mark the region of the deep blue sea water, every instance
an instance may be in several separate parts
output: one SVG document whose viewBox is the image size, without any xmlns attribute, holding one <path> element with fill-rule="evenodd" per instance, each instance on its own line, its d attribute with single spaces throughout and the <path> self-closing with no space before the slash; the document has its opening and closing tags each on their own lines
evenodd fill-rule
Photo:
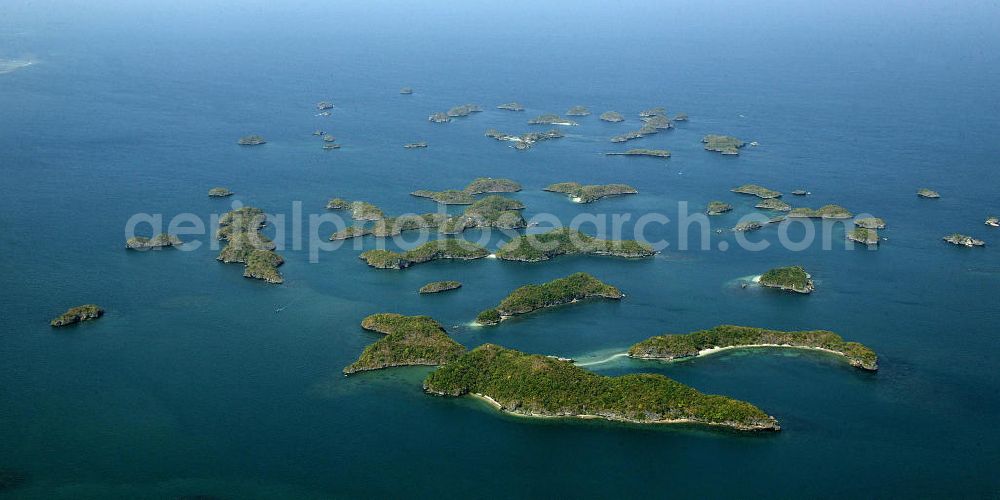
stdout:
<svg viewBox="0 0 1000 500">
<path fill-rule="evenodd" d="M 1000 211 L 997 180 L 1000 70 L 997 6 L 986 3 L 803 4 L 788 2 L 669 4 L 510 3 L 473 6 L 366 4 L 172 4 L 14 2 L 0 21 L 0 59 L 32 59 L 36 64 L 0 75 L 0 311 L 0 467 L 25 471 L 29 482 L 1 498 L 170 498 L 198 494 L 232 498 L 311 498 L 392 496 L 995 497 L 1000 491 L 1000 383 L 995 358 L 1000 346 L 1000 231 L 982 222 Z M 747 236 L 773 245 L 760 253 L 742 250 L 731 233 L 710 234 L 710 250 L 679 250 L 677 225 L 652 226 L 646 235 L 673 243 L 654 259 L 638 261 L 570 256 L 532 265 L 489 260 L 427 263 L 401 272 L 370 269 L 351 242 L 310 262 L 308 248 L 284 248 L 283 286 L 247 280 L 238 265 L 221 265 L 208 245 L 195 251 L 125 252 L 124 224 L 134 213 L 218 215 L 238 201 L 291 217 L 294 202 L 317 215 L 331 196 L 371 201 L 390 214 L 433 211 L 433 203 L 407 195 L 412 190 L 460 188 L 477 176 L 509 177 L 524 184 L 525 215 L 631 214 L 662 213 L 676 221 L 679 201 L 698 211 L 717 198 L 737 207 L 712 223 L 730 228 L 754 203 L 728 189 L 751 181 L 787 192 L 803 186 L 814 194 L 786 201 L 817 207 L 831 202 L 882 217 L 889 225 L 879 250 L 845 250 L 837 227 L 832 249 L 785 250 L 774 227 Z M 864 374 L 825 354 L 774 350 L 734 351 L 672 364 L 617 359 L 589 367 L 607 376 L 642 371 L 665 374 L 702 391 L 748 400 L 780 420 L 780 434 L 749 435 L 679 426 L 649 428 L 590 421 L 532 420 L 503 415 L 475 400 L 425 397 L 419 384 L 430 368 L 403 368 L 343 377 L 339 372 L 378 336 L 359 329 L 361 318 L 376 311 L 432 315 L 467 347 L 491 342 L 530 352 L 576 357 L 582 362 L 604 359 L 653 334 L 686 332 L 727 323 L 783 329 L 830 329 L 879 351 L 880 372 Z M 527 316 L 487 330 L 467 326 L 476 314 L 519 286 L 579 272 L 591 273 L 627 292 L 623 302 L 589 302 Z M 528 118 L 578 104 L 594 110 L 562 138 L 521 153 L 483 136 L 485 128 L 526 133 Z M 819 289 L 808 297 L 739 287 L 736 280 L 795 263 L 812 272 Z M 557 181 L 633 184 L 641 194 L 579 206 L 540 188 Z M 620 146 L 606 138 L 641 126 L 636 113 L 655 105 L 691 115 L 675 129 Z M 108 312 L 97 322 L 54 331 L 46 322 L 69 306 L 92 301 Z M 730 158 L 701 150 L 707 133 L 732 134 L 761 144 Z M 445 124 L 428 123 L 427 115 L 463 103 L 479 103 L 486 111 Z M 670 160 L 606 157 L 602 153 L 630 147 L 670 148 Z M 419 286 L 438 279 L 461 279 L 462 290 L 433 296 L 417 296 Z M 940 240 L 953 231 L 985 239 L 984 249 L 956 248 Z M 344 148 L 323 152 L 315 128 L 333 133 Z M 242 149 L 234 141 L 249 132 L 267 136 L 267 145 Z M 601 123 L 596 114 L 614 109 L 628 116 L 625 124 Z M 205 191 L 219 184 L 235 190 L 232 199 L 209 199 Z M 330 117 L 313 116 L 320 99 L 337 104 Z M 918 199 L 915 190 L 927 186 L 942 192 L 939 200 Z M 494 109 L 514 99 L 528 107 L 522 114 Z M 427 150 L 404 150 L 402 143 L 427 140 Z"/>
</svg>

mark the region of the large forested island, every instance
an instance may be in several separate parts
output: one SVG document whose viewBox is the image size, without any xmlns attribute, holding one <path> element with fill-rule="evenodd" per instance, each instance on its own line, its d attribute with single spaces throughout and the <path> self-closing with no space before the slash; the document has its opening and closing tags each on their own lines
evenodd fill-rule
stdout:
<svg viewBox="0 0 1000 500">
<path fill-rule="evenodd" d="M 94 304 L 86 304 L 79 306 L 73 307 L 50 321 L 50 325 L 54 327 L 60 327 L 80 322 L 93 320 L 99 318 L 104 314 L 104 310 L 100 307 Z"/>
<path fill-rule="evenodd" d="M 575 182 L 563 182 L 549 185 L 544 190 L 550 192 L 562 193 L 567 194 L 572 201 L 579 203 L 590 203 L 606 197 L 630 194 L 638 194 L 638 192 L 634 187 L 624 184 L 585 185 Z"/>
<path fill-rule="evenodd" d="M 502 411 L 523 416 L 596 418 L 645 424 L 680 423 L 693 423 L 722 426 L 743 431 L 780 430 L 777 421 L 752 404 L 717 395 L 708 395 L 661 375 L 649 374 L 633 374 L 611 377 L 596 374 L 567 362 L 545 356 L 528 354 L 491 344 L 484 344 L 432 372 L 424 381 L 424 390 L 430 394 L 455 397 L 470 393 L 487 399 Z"/>
<path fill-rule="evenodd" d="M 800 266 L 790 266 L 772 269 L 760 276 L 759 283 L 761 286 L 807 294 L 815 290 L 814 284 L 809 274 Z"/>
<path fill-rule="evenodd" d="M 512 316 L 526 314 L 541 309 L 576 302 L 588 298 L 598 297 L 616 300 L 620 299 L 625 295 L 617 288 L 603 282 L 587 273 L 579 272 L 569 276 L 538 285 L 526 285 L 515 290 L 500 302 L 498 306 L 483 311 L 476 317 L 476 322 L 482 325 L 494 325 Z"/>
<path fill-rule="evenodd" d="M 498 259 L 528 262 L 544 261 L 556 256 L 578 254 L 603 255 L 627 258 L 643 258 L 655 255 L 653 248 L 648 244 L 632 240 L 606 240 L 594 238 L 579 231 L 568 228 L 556 228 L 546 233 L 525 235 L 507 242 L 497 250 L 496 255 Z"/>
<path fill-rule="evenodd" d="M 259 279 L 276 284 L 283 282 L 283 278 L 277 269 L 284 261 L 274 250 L 276 245 L 261 232 L 267 218 L 261 209 L 253 207 L 243 207 L 224 214 L 219 221 L 218 239 L 227 241 L 216 259 L 225 263 L 244 263 L 244 277 Z"/>
<path fill-rule="evenodd" d="M 364 251 L 359 257 L 366 262 L 369 266 L 381 269 L 404 269 L 412 265 L 441 259 L 472 260 L 486 257 L 490 253 L 483 247 L 463 240 L 451 238 L 446 238 L 428 242 L 410 250 L 399 252 L 379 249 Z"/>
<path fill-rule="evenodd" d="M 438 322 L 427 316 L 406 316 L 390 313 L 381 313 L 368 316 L 361 323 L 362 328 L 384 334 L 385 336 L 367 347 L 362 353 L 357 361 L 344 368 L 343 373 L 347 375 L 361 371 L 374 370 L 396 366 L 425 365 L 440 365 L 456 359 L 465 351 L 464 347 L 452 339 Z"/>
<path fill-rule="evenodd" d="M 438 213 L 381 218 L 370 225 L 357 224 L 335 233 L 329 239 L 340 240 L 371 235 L 378 237 L 385 237 L 397 235 L 403 231 L 428 228 L 437 228 L 439 233 L 447 235 L 458 234 L 468 229 L 491 227 L 503 229 L 514 229 L 526 227 L 527 223 L 519 212 L 525 207 L 521 202 L 496 195 L 492 195 L 474 202 L 460 215 L 451 217 Z"/>
<path fill-rule="evenodd" d="M 847 342 L 833 332 L 821 330 L 807 331 L 781 331 L 741 326 L 723 325 L 706 330 L 697 331 L 692 333 L 655 336 L 631 346 L 627 354 L 632 358 L 669 360 L 702 355 L 731 348 L 770 347 L 790 347 L 818 349 L 844 356 L 852 366 L 869 371 L 877 370 L 877 355 L 873 350 L 862 344 L 855 342 Z"/>
</svg>

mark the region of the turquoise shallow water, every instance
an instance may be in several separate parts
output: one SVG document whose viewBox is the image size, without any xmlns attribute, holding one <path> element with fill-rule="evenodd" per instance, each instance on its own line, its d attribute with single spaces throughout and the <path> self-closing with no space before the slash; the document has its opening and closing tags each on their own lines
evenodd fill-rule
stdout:
<svg viewBox="0 0 1000 500">
<path fill-rule="evenodd" d="M 745 4 L 740 23 L 658 3 L 621 13 L 589 5 L 569 13 L 550 6 L 525 19 L 495 7 L 409 9 L 390 4 L 326 9 L 307 5 L 281 12 L 260 4 L 241 11 L 184 4 L 145 11 L 103 3 L 74 19 L 59 9 L 17 4 L 1 25 L 0 58 L 32 58 L 38 63 L 0 76 L 0 272 L 4 277 L 0 361 L 0 466 L 26 471 L 31 480 L 11 498 L 168 498 L 201 493 L 229 498 L 504 495 L 642 496 L 995 496 L 1000 462 L 1000 382 L 996 369 L 1000 234 L 982 221 L 996 212 L 997 36 L 989 27 L 996 8 L 974 4 L 950 11 L 930 4 L 917 12 L 847 5 L 837 13 L 767 4 L 758 11 Z M 741 250 L 732 234 L 710 235 L 712 251 L 680 251 L 676 224 L 648 231 L 673 245 L 655 258 L 639 262 L 570 256 L 535 265 L 501 262 L 429 263 L 401 272 L 369 270 L 351 244 L 309 262 L 307 249 L 284 249 L 284 286 L 243 279 L 240 266 L 219 264 L 212 249 L 134 253 L 122 250 L 124 222 L 134 213 L 222 213 L 236 200 L 291 217 L 293 202 L 316 214 L 331 196 L 368 200 L 391 213 L 431 211 L 433 203 L 406 195 L 415 188 L 450 189 L 487 174 L 521 181 L 526 215 L 641 214 L 657 211 L 677 220 L 678 201 L 699 209 L 715 198 L 735 204 L 735 212 L 712 220 L 726 228 L 752 209 L 752 201 L 727 191 L 750 181 L 788 192 L 802 186 L 814 195 L 791 201 L 816 207 L 831 202 L 887 219 L 886 241 L 877 251 L 811 248 L 795 252 L 779 247 L 774 227 L 748 236 L 774 244 L 761 253 Z M 782 421 L 781 434 L 746 435 L 680 426 L 647 428 L 590 421 L 528 420 L 499 414 L 478 401 L 429 398 L 419 390 L 426 368 L 389 370 L 345 378 L 339 374 L 376 337 L 357 326 L 363 316 L 379 311 L 432 315 L 467 347 L 486 342 L 589 361 L 604 359 L 651 335 L 734 323 L 785 329 L 825 328 L 877 349 L 882 370 L 866 375 L 821 352 L 733 351 L 672 364 L 616 359 L 589 367 L 607 375 L 646 371 L 664 374 L 702 390 L 751 401 Z M 578 272 L 587 271 L 627 292 L 622 302 L 589 302 L 526 316 L 487 330 L 467 326 L 474 316 L 518 286 Z M 586 116 L 562 138 L 520 153 L 481 135 L 487 127 L 524 133 L 528 118 L 579 104 L 624 112 L 629 122 L 614 126 Z M 692 117 L 676 129 L 627 144 L 673 150 L 668 161 L 604 156 L 610 135 L 638 128 L 637 112 L 657 104 Z M 739 286 L 737 280 L 789 263 L 805 265 L 817 281 L 817 293 L 799 297 Z M 540 189 L 551 182 L 632 183 L 642 194 L 580 206 Z M 68 306 L 96 301 L 108 309 L 102 320 L 55 332 L 46 322 Z M 761 143 L 735 159 L 701 151 L 700 138 L 707 133 L 727 133 Z M 426 115 L 468 102 L 480 103 L 486 111 L 445 125 L 429 124 Z M 948 247 L 939 238 L 956 230 L 986 239 L 985 250 Z M 463 289 L 420 297 L 417 288 L 438 279 L 461 279 Z M 323 152 L 311 132 L 319 127 L 336 135 L 344 149 Z M 238 148 L 236 137 L 259 132 L 270 141 L 260 148 Z M 229 200 L 208 199 L 205 191 L 222 184 L 239 193 Z M 338 104 L 330 118 L 315 117 L 314 103 L 325 98 Z M 941 200 L 919 200 L 913 193 L 924 185 L 942 192 Z M 526 104 L 524 114 L 492 109 L 513 99 Z M 806 30 L 794 16 L 828 16 Z M 403 150 L 402 143 L 428 141 L 426 150 Z M 404 84 L 418 90 L 413 96 L 397 95 Z"/>
</svg>

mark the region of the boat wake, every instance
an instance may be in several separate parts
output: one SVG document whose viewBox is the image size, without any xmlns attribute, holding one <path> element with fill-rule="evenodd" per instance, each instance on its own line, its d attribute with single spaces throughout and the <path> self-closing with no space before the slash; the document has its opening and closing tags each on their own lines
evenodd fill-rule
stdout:
<svg viewBox="0 0 1000 500">
<path fill-rule="evenodd" d="M 620 352 L 604 358 L 592 361 L 582 362 L 576 362 L 575 365 L 581 367 L 601 365 L 602 364 L 608 363 L 620 358 L 627 357 L 629 353 L 625 352 Z"/>
</svg>

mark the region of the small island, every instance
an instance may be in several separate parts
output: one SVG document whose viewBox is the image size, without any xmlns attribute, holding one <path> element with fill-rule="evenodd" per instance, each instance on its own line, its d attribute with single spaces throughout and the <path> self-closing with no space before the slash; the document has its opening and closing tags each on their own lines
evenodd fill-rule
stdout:
<svg viewBox="0 0 1000 500">
<path fill-rule="evenodd" d="M 328 110 L 334 108 L 334 106 L 331 102 L 321 101 L 316 104 L 317 111 L 318 110 L 323 111 Z"/>
<path fill-rule="evenodd" d="M 523 105 L 517 102 L 511 102 L 503 104 L 497 106 L 497 109 L 520 112 L 525 110 Z"/>
<path fill-rule="evenodd" d="M 865 345 L 855 342 L 846 342 L 838 335 L 832 332 L 823 330 L 803 331 L 782 331 L 740 326 L 722 325 L 709 329 L 686 334 L 672 334 L 655 336 L 631 346 L 628 352 L 629 358 L 671 360 L 699 356 L 736 348 L 779 347 L 816 349 L 846 357 L 851 366 L 868 371 L 878 370 L 876 353 Z"/>
<path fill-rule="evenodd" d="M 415 92 L 414 91 L 411 87 L 404 87 L 400 89 L 399 93 L 402 95 L 411 95 Z"/>
<path fill-rule="evenodd" d="M 883 219 L 875 217 L 866 217 L 862 218 L 854 219 L 854 225 L 857 227 L 867 229 L 884 229 L 886 225 Z"/>
<path fill-rule="evenodd" d="M 721 201 L 713 201 L 709 203 L 706 213 L 711 216 L 720 215 L 724 213 L 732 211 L 733 207 L 729 204 Z"/>
<path fill-rule="evenodd" d="M 447 113 L 442 112 L 434 113 L 428 117 L 428 120 L 433 123 L 446 123 L 451 121 L 451 117 L 449 117 Z"/>
<path fill-rule="evenodd" d="M 151 238 L 141 237 L 135 237 L 129 238 L 126 242 L 126 248 L 130 250 L 144 250 L 155 249 L 178 246 L 183 244 L 179 237 L 165 233 L 161 233 Z"/>
<path fill-rule="evenodd" d="M 561 138 L 565 135 L 557 129 L 553 129 L 543 132 L 531 132 L 520 135 L 514 135 L 501 132 L 495 129 L 488 129 L 485 133 L 486 136 L 500 141 L 508 141 L 513 143 L 512 148 L 519 150 L 525 150 L 529 149 L 537 142 Z"/>
<path fill-rule="evenodd" d="M 940 198 L 940 194 L 937 192 L 927 188 L 922 188 L 917 191 L 917 196 L 924 198 L 935 199 Z"/>
<path fill-rule="evenodd" d="M 761 201 L 755 205 L 755 208 L 762 209 L 780 211 L 789 211 L 793 208 L 790 205 L 776 198 L 766 198 Z"/>
<path fill-rule="evenodd" d="M 985 246 L 985 242 L 967 235 L 956 233 L 943 237 L 943 240 L 954 245 L 969 247 L 981 247 Z"/>
<path fill-rule="evenodd" d="M 554 114 L 545 114 L 532 119 L 528 123 L 532 125 L 551 125 L 574 126 L 578 125 L 578 123 Z"/>
<path fill-rule="evenodd" d="M 810 208 L 794 208 L 788 213 L 788 217 L 807 218 L 836 219 L 848 219 L 853 217 L 852 213 L 840 205 L 829 204 L 815 210 Z"/>
<path fill-rule="evenodd" d="M 1000 218 L 999 218 L 995 216 L 990 216 L 992 217 L 988 217 L 985 221 L 985 224 L 992 227 L 1000 227 Z"/>
<path fill-rule="evenodd" d="M 816 289 L 810 275 L 800 266 L 790 266 L 786 267 L 772 269 L 761 275 L 758 281 L 759 285 L 772 288 L 806 294 L 810 293 Z"/>
<path fill-rule="evenodd" d="M 689 120 L 688 115 L 689 114 L 681 112 L 683 113 L 679 113 L 674 117 L 673 121 L 678 122 L 684 122 Z"/>
<path fill-rule="evenodd" d="M 544 191 L 567 194 L 572 201 L 578 203 L 590 203 L 606 197 L 617 196 L 631 194 L 638 194 L 638 192 L 634 187 L 624 184 L 588 185 L 584 185 L 574 182 L 562 182 L 547 186 Z"/>
<path fill-rule="evenodd" d="M 342 210 L 349 209 L 351 212 L 352 219 L 363 221 L 375 221 L 383 219 L 385 216 L 382 210 L 376 206 L 370 203 L 361 201 L 353 201 L 349 202 L 341 198 L 333 198 L 327 203 L 326 208 L 330 210 Z"/>
<path fill-rule="evenodd" d="M 528 354 L 491 344 L 485 344 L 466 353 L 431 373 L 423 383 L 424 391 L 432 395 L 454 397 L 470 394 L 483 398 L 502 411 L 517 415 L 537 417 L 566 417 L 593 418 L 642 424 L 692 423 L 719 426 L 743 431 L 780 430 L 776 420 L 751 404 L 722 396 L 704 394 L 690 387 L 663 376 L 654 374 L 631 374 L 612 377 L 599 375 L 565 361 L 541 355 Z"/>
<path fill-rule="evenodd" d="M 673 128 L 673 124 L 670 119 L 663 115 L 653 115 L 642 119 L 645 126 L 651 127 L 654 129 L 668 129 Z"/>
<path fill-rule="evenodd" d="M 465 260 L 471 260 L 483 258 L 489 255 L 489 251 L 483 247 L 463 240 L 448 238 L 428 242 L 413 249 L 401 252 L 396 252 L 385 250 L 371 250 L 361 253 L 359 258 L 365 261 L 369 266 L 381 269 L 393 269 L 402 270 L 416 264 L 442 259 Z"/>
<path fill-rule="evenodd" d="M 418 292 L 420 294 L 431 294 L 454 290 L 462 287 L 462 283 L 458 281 L 435 281 L 427 284 L 421 287 Z"/>
<path fill-rule="evenodd" d="M 623 134 L 617 135 L 610 138 L 610 142 L 615 143 L 623 143 L 628 141 L 645 137 L 646 134 L 641 130 L 639 131 L 630 131 Z M 655 129 L 651 129 L 652 132 L 655 133 Z"/>
<path fill-rule="evenodd" d="M 625 119 L 623 115 L 615 111 L 608 111 L 603 113 L 599 116 L 600 120 L 613 123 L 623 122 Z"/>
<path fill-rule="evenodd" d="M 463 190 L 450 190 L 440 191 L 418 190 L 410 193 L 412 196 L 431 199 L 440 204 L 453 205 L 471 205 L 475 200 L 471 194 Z"/>
<path fill-rule="evenodd" d="M 208 197 L 226 197 L 230 196 L 234 194 L 232 191 L 227 188 L 223 187 L 213 187 L 208 192 Z"/>
<path fill-rule="evenodd" d="M 421 141 L 418 142 L 408 143 L 403 146 L 406 149 L 412 149 L 427 148 L 428 146 L 429 145 L 425 142 Z"/>
<path fill-rule="evenodd" d="M 242 137 L 238 140 L 238 145 L 249 146 L 253 146 L 265 144 L 266 140 L 262 136 L 258 135 L 250 135 Z"/>
<path fill-rule="evenodd" d="M 363 329 L 384 334 L 382 338 L 365 348 L 358 360 L 343 369 L 344 376 L 363 371 L 376 370 L 395 366 L 440 365 L 453 361 L 466 352 L 464 347 L 449 337 L 442 325 L 428 316 L 407 316 L 391 313 L 380 313 L 365 317 L 361 324 Z"/>
<path fill-rule="evenodd" d="M 702 140 L 704 144 L 704 149 L 708 151 L 718 152 L 724 155 L 739 155 L 739 149 L 746 145 L 742 140 L 731 136 L 710 134 L 705 136 Z"/>
<path fill-rule="evenodd" d="M 764 227 L 764 223 L 757 221 L 746 221 L 738 223 L 737 225 L 733 227 L 733 232 L 748 232 L 758 230 Z"/>
<path fill-rule="evenodd" d="M 791 192 L 792 195 L 799 196 L 805 196 L 809 194 L 811 194 L 807 191 L 802 189 L 796 189 Z"/>
<path fill-rule="evenodd" d="M 763 199 L 769 199 L 781 197 L 782 193 L 754 184 L 745 184 L 738 187 L 731 189 L 731 192 L 756 196 Z"/>
<path fill-rule="evenodd" d="M 502 178 L 481 177 L 475 179 L 463 189 L 470 194 L 499 193 L 519 192 L 523 188 L 519 183 L 510 179 Z"/>
<path fill-rule="evenodd" d="M 104 310 L 100 307 L 94 304 L 87 304 L 79 306 L 73 307 L 50 321 L 51 327 L 61 327 L 81 322 L 94 320 L 99 318 L 104 314 Z"/>
<path fill-rule="evenodd" d="M 870 246 L 874 246 L 878 245 L 880 240 L 877 229 L 864 227 L 857 227 L 848 232 L 846 236 L 848 240 Z"/>
<path fill-rule="evenodd" d="M 548 260 L 556 256 L 577 254 L 610 256 L 634 259 L 652 257 L 656 253 L 650 245 L 632 240 L 606 240 L 594 238 L 579 231 L 564 227 L 554 229 L 546 233 L 526 235 L 511 240 L 501 246 L 496 253 L 497 259 L 526 262 L 538 262 Z"/>
<path fill-rule="evenodd" d="M 261 209 L 253 207 L 243 207 L 224 214 L 219 221 L 218 239 L 227 241 L 226 246 L 222 248 L 217 258 L 222 263 L 244 263 L 244 277 L 263 280 L 278 285 L 284 281 L 277 268 L 284 263 L 283 259 L 274 252 L 275 244 L 260 232 L 266 222 L 266 216 Z"/>
<path fill-rule="evenodd" d="M 473 113 L 477 113 L 483 111 L 478 105 L 472 104 L 466 104 L 453 107 L 446 112 L 446 116 L 454 118 L 455 117 L 465 117 Z"/>
<path fill-rule="evenodd" d="M 370 235 L 381 238 L 399 235 L 403 231 L 427 228 L 437 228 L 449 220 L 447 214 L 431 213 L 419 215 L 406 215 L 398 217 L 387 217 L 377 220 L 372 225 L 356 224 L 335 233 L 329 238 L 332 240 L 342 240 Z"/>
<path fill-rule="evenodd" d="M 587 107 L 578 105 L 570 108 L 566 113 L 567 116 L 589 116 L 591 113 Z"/>
<path fill-rule="evenodd" d="M 671 157 L 671 152 L 667 150 L 653 149 L 636 148 L 634 149 L 629 149 L 623 152 L 609 152 L 604 154 L 608 156 L 645 156 L 659 158 L 667 158 Z"/>
<path fill-rule="evenodd" d="M 517 229 L 526 227 L 527 223 L 519 211 L 525 209 L 522 202 L 496 195 L 491 195 L 475 202 L 464 210 L 462 215 L 450 218 L 442 224 L 441 231 L 446 234 L 457 234 L 472 228 L 485 228 L 489 227 L 501 229 Z"/>
<path fill-rule="evenodd" d="M 522 286 L 503 299 L 498 306 L 483 311 L 476 317 L 476 322 L 481 325 L 495 325 L 513 316 L 525 314 L 538 310 L 577 302 L 589 298 L 601 298 L 619 300 L 625 296 L 618 288 L 607 284 L 586 273 L 580 272 L 564 278 L 557 279 L 543 284 Z"/>
</svg>

